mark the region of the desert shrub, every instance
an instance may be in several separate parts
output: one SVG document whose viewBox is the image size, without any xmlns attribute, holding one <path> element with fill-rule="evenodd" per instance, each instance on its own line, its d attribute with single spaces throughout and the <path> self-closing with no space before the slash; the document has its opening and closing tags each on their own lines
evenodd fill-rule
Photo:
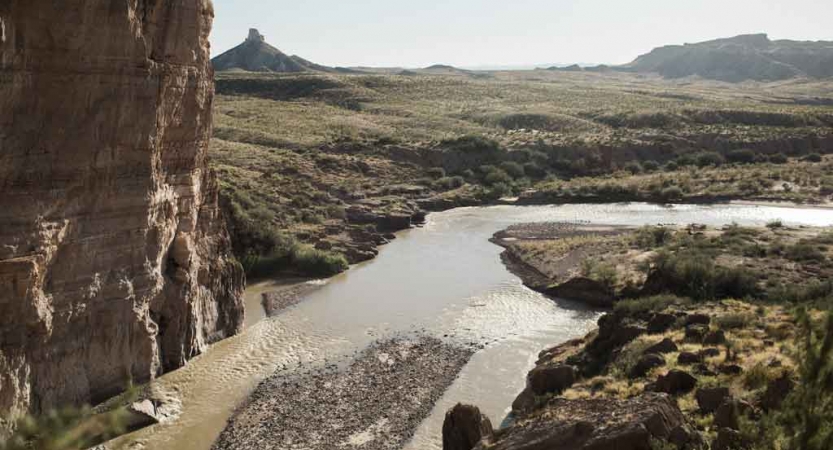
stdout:
<svg viewBox="0 0 833 450">
<path fill-rule="evenodd" d="M 719 316 L 715 320 L 716 325 L 721 329 L 725 331 L 741 329 L 746 328 L 756 320 L 756 318 L 753 314 L 747 313 L 733 313 Z"/>
<path fill-rule="evenodd" d="M 653 172 L 658 171 L 660 167 L 659 163 L 653 160 L 647 160 L 642 163 L 642 165 L 643 169 L 647 172 Z"/>
<path fill-rule="evenodd" d="M 500 164 L 500 168 L 510 176 L 513 178 L 522 178 L 525 174 L 524 168 L 520 164 L 513 161 L 505 161 Z"/>
<path fill-rule="evenodd" d="M 742 380 L 745 388 L 749 390 L 755 390 L 766 386 L 771 378 L 770 370 L 763 364 L 759 362 L 754 366 L 744 373 Z"/>
<path fill-rule="evenodd" d="M 303 210 L 300 214 L 300 218 L 302 222 L 310 224 L 319 224 L 323 223 L 325 219 L 323 215 L 320 214 L 313 210 Z"/>
<path fill-rule="evenodd" d="M 771 221 L 766 224 L 766 227 L 770 229 L 780 229 L 784 227 L 783 221 L 779 220 L 775 220 Z"/>
<path fill-rule="evenodd" d="M 295 248 L 292 254 L 292 266 L 304 275 L 317 276 L 332 276 L 347 270 L 349 265 L 345 257 L 340 254 L 316 249 L 311 246 L 305 245 L 300 245 Z"/>
<path fill-rule="evenodd" d="M 634 235 L 634 244 L 642 249 L 653 249 L 664 245 L 672 238 L 673 232 L 668 228 L 660 226 L 644 226 L 637 230 Z"/>
<path fill-rule="evenodd" d="M 528 162 L 523 165 L 523 170 L 525 174 L 529 176 L 538 178 L 546 176 L 546 170 L 542 169 L 538 163 L 534 162 Z"/>
<path fill-rule="evenodd" d="M 614 312 L 628 316 L 638 316 L 652 312 L 659 312 L 673 305 L 684 305 L 689 302 L 686 299 L 672 295 L 658 295 L 656 296 L 644 297 L 633 299 L 627 299 L 617 302 L 614 307 Z"/>
<path fill-rule="evenodd" d="M 475 177 L 474 171 L 471 170 L 471 169 L 467 169 L 462 172 L 462 176 L 467 179 L 474 179 Z"/>
<path fill-rule="evenodd" d="M 756 158 L 756 154 L 753 150 L 747 149 L 737 149 L 729 152 L 726 157 L 727 160 L 732 163 L 743 164 L 750 164 L 755 162 Z"/>
<path fill-rule="evenodd" d="M 688 297 L 697 300 L 710 300 L 718 298 L 742 298 L 758 295 L 757 278 L 745 268 L 729 268 L 715 265 L 713 257 L 695 250 L 689 250 L 674 254 L 664 251 L 657 254 L 653 259 L 653 268 L 650 276 L 662 281 L 663 287 L 668 291 L 676 295 Z"/>
<path fill-rule="evenodd" d="M 770 155 L 768 159 L 770 163 L 775 164 L 785 164 L 789 161 L 787 156 L 782 153 L 776 153 L 778 154 L 774 154 Z"/>
<path fill-rule="evenodd" d="M 675 171 L 679 169 L 679 164 L 675 161 L 669 161 L 664 165 L 663 169 L 666 171 L 670 172 Z"/>
<path fill-rule="evenodd" d="M 684 196 L 684 192 L 680 187 L 676 186 L 670 186 L 660 191 L 659 197 L 663 202 L 668 203 L 676 201 L 682 200 Z"/>
<path fill-rule="evenodd" d="M 486 185 L 493 187 L 498 184 L 509 184 L 512 182 L 512 178 L 504 171 L 501 169 L 493 169 L 487 173 L 484 177 L 484 181 Z"/>
<path fill-rule="evenodd" d="M 833 281 L 829 280 L 822 281 L 818 280 L 810 280 L 809 282 L 802 284 L 791 283 L 787 284 L 779 284 L 768 291 L 767 297 L 770 301 L 792 303 L 804 303 L 823 300 L 833 297 Z"/>
<path fill-rule="evenodd" d="M 431 177 L 437 179 L 442 178 L 446 176 L 446 170 L 441 167 L 433 167 L 427 170 L 427 174 Z"/>
<path fill-rule="evenodd" d="M 823 195 L 829 195 L 833 194 L 833 177 L 826 177 L 821 180 L 820 185 L 819 192 Z"/>
<path fill-rule="evenodd" d="M 440 145 L 447 149 L 464 153 L 475 154 L 484 154 L 497 153 L 501 152 L 501 147 L 496 141 L 479 136 L 465 136 L 454 139 L 443 140 Z"/>
<path fill-rule="evenodd" d="M 714 152 L 701 152 L 696 157 L 696 165 L 700 167 L 716 166 L 720 166 L 725 163 L 725 159 L 720 153 Z"/>
<path fill-rule="evenodd" d="M 823 157 L 818 153 L 811 153 L 803 158 L 805 161 L 818 163 L 823 161 Z"/>
<path fill-rule="evenodd" d="M 623 168 L 624 170 L 629 172 L 632 174 L 638 174 L 643 172 L 643 167 L 639 162 L 633 161 L 625 164 Z"/>
<path fill-rule="evenodd" d="M 465 184 L 465 180 L 460 176 L 456 176 L 452 177 L 444 177 L 437 180 L 433 183 L 434 188 L 440 190 L 450 190 L 455 189 L 461 187 Z"/>
<path fill-rule="evenodd" d="M 808 263 L 809 262 L 821 262 L 825 260 L 826 256 L 817 246 L 810 242 L 802 240 L 787 249 L 785 256 L 792 261 Z"/>
<path fill-rule="evenodd" d="M 614 291 L 618 278 L 618 273 L 614 265 L 606 263 L 599 263 L 591 271 L 589 275 L 591 279 L 597 281 L 603 285 L 611 292 Z"/>
<path fill-rule="evenodd" d="M 499 182 L 494 184 L 487 190 L 486 194 L 486 198 L 496 200 L 513 194 L 513 190 L 511 186 L 507 183 L 503 182 Z"/>
</svg>

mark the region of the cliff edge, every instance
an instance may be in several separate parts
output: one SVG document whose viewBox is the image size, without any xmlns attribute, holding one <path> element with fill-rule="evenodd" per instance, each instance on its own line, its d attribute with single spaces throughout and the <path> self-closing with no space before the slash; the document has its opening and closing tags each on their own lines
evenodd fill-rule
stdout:
<svg viewBox="0 0 833 450">
<path fill-rule="evenodd" d="M 59 2 L 8 0 L 0 3 L 0 279 L 0 416 L 13 417 L 62 405 L 99 401 L 121 391 L 129 380 L 144 382 L 156 375 L 182 366 L 211 343 L 239 332 L 243 317 L 242 293 L 245 282 L 241 266 L 231 258 L 229 238 L 217 204 L 217 185 L 205 162 L 210 135 L 213 86 L 208 39 L 214 14 L 210 0 L 143 0 L 123 2 L 104 0 L 67 0 Z"/>
</svg>

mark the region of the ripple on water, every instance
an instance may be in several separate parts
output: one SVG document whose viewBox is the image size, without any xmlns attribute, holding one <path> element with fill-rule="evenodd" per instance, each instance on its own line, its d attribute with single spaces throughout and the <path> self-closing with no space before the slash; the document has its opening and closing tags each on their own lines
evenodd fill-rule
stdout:
<svg viewBox="0 0 833 450">
<path fill-rule="evenodd" d="M 533 364 L 539 351 L 590 331 L 600 314 L 567 302 L 554 302 L 522 286 L 518 279 L 506 271 L 499 259 L 501 249 L 487 241 L 492 234 L 514 223 L 549 221 L 584 221 L 600 224 L 642 225 L 647 224 L 763 224 L 779 218 L 789 225 L 833 225 L 833 209 L 763 207 L 742 205 L 664 207 L 644 204 L 622 205 L 566 205 L 560 206 L 465 208 L 431 215 L 425 227 L 399 233 L 399 239 L 383 248 L 378 258 L 336 277 L 276 318 L 250 321 L 243 334 L 217 344 L 182 369 L 159 378 L 155 387 L 181 403 L 181 413 L 176 420 L 140 431 L 120 441 L 154 449 L 208 450 L 223 428 L 228 417 L 260 381 L 278 370 L 289 374 L 350 355 L 378 339 L 397 333 L 425 330 L 434 335 L 465 343 L 476 342 L 485 346 L 471 360 L 420 427 L 408 448 L 438 448 L 441 425 L 445 410 L 458 401 L 477 403 L 497 424 L 523 386 L 525 374 Z M 263 286 L 253 286 L 247 293 L 247 304 L 256 304 Z"/>
</svg>

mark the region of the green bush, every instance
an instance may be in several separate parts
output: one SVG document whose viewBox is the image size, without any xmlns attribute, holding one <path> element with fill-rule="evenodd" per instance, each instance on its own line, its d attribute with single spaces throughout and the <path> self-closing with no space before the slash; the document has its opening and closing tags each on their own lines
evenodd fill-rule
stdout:
<svg viewBox="0 0 833 450">
<path fill-rule="evenodd" d="M 668 228 L 660 226 L 644 226 L 637 230 L 634 235 L 634 244 L 639 248 L 648 250 L 662 246 L 668 242 L 673 236 L 673 232 Z"/>
<path fill-rule="evenodd" d="M 696 157 L 696 165 L 700 167 L 716 166 L 717 167 L 722 165 L 725 163 L 725 159 L 720 153 L 714 152 L 701 152 Z"/>
<path fill-rule="evenodd" d="M 806 161 L 811 162 L 818 163 L 823 161 L 823 157 L 819 154 L 817 153 L 813 153 L 808 155 L 803 158 Z"/>
<path fill-rule="evenodd" d="M 739 149 L 728 152 L 726 159 L 731 163 L 744 164 L 750 164 L 755 162 L 756 158 L 756 154 L 753 150 L 747 149 Z"/>
<path fill-rule="evenodd" d="M 437 180 L 433 183 L 434 188 L 438 190 L 449 190 L 456 189 L 463 186 L 465 184 L 465 180 L 460 176 L 456 176 L 452 177 L 444 177 Z"/>
<path fill-rule="evenodd" d="M 660 166 L 658 162 L 651 160 L 646 160 L 642 165 L 643 169 L 647 172 L 654 172 L 658 170 L 659 170 Z"/>
<path fill-rule="evenodd" d="M 531 177 L 541 178 L 545 176 L 546 172 L 538 163 L 532 162 L 528 162 L 523 165 L 523 170 L 525 174 Z"/>
<path fill-rule="evenodd" d="M 808 263 L 809 262 L 822 262 L 826 260 L 826 256 L 817 246 L 810 242 L 806 241 L 800 241 L 787 249 L 785 256 L 792 261 Z"/>
<path fill-rule="evenodd" d="M 487 173 L 484 178 L 484 181 L 487 186 L 491 186 L 493 187 L 498 184 L 509 184 L 512 182 L 512 178 L 504 171 L 500 169 L 494 169 Z"/>
<path fill-rule="evenodd" d="M 666 203 L 669 203 L 682 200 L 684 198 L 684 194 L 683 190 L 679 187 L 675 186 L 671 186 L 662 190 L 659 196 L 662 201 Z"/>
<path fill-rule="evenodd" d="M 331 252 L 316 249 L 311 246 L 305 245 L 300 245 L 294 249 L 292 256 L 292 266 L 304 275 L 317 276 L 325 277 L 335 275 L 344 271 L 350 266 L 343 255 Z"/>
<path fill-rule="evenodd" d="M 626 163 L 623 167 L 623 169 L 628 172 L 635 175 L 643 172 L 643 166 L 638 162 L 633 161 Z"/>
<path fill-rule="evenodd" d="M 711 300 L 719 298 L 744 298 L 758 295 L 757 277 L 745 268 L 729 268 L 715 265 L 714 258 L 691 248 L 675 254 L 664 251 L 657 254 L 653 259 L 653 268 L 650 276 L 661 281 L 666 290 L 676 295 L 688 297 L 697 300 Z"/>
<path fill-rule="evenodd" d="M 427 174 L 431 177 L 437 179 L 442 178 L 446 176 L 446 170 L 440 167 L 433 167 L 429 169 L 428 168 Z"/>
<path fill-rule="evenodd" d="M 505 161 L 500 164 L 500 168 L 510 176 L 516 179 L 525 176 L 525 172 L 523 166 L 515 162 L 511 161 Z"/>
<path fill-rule="evenodd" d="M 789 160 L 787 156 L 782 153 L 778 153 L 776 154 L 770 155 L 768 159 L 770 163 L 775 164 L 786 164 Z"/>
<path fill-rule="evenodd" d="M 679 164 L 675 161 L 668 161 L 664 166 L 664 170 L 670 172 L 671 172 L 675 171 L 679 169 Z"/>
</svg>

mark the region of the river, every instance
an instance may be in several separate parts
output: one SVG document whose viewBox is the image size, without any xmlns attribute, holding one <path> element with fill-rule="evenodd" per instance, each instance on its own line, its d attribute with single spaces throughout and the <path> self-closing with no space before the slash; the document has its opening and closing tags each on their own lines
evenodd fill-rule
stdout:
<svg viewBox="0 0 833 450">
<path fill-rule="evenodd" d="M 441 449 L 440 431 L 445 411 L 458 402 L 477 404 L 497 424 L 503 419 L 516 395 L 524 388 L 525 375 L 533 365 L 539 351 L 591 331 L 601 313 L 567 301 L 554 301 L 524 287 L 519 279 L 505 269 L 499 258 L 502 249 L 487 241 L 493 233 L 515 223 L 549 221 L 574 221 L 613 225 L 682 224 L 696 223 L 716 226 L 728 224 L 761 225 L 778 218 L 788 225 L 833 226 L 833 209 L 740 205 L 697 206 L 687 205 L 668 207 L 637 203 L 623 204 L 466 208 L 431 214 L 425 227 L 400 232 L 396 240 L 382 249 L 378 257 L 326 282 L 297 305 L 273 318 L 265 318 L 259 303 L 260 294 L 272 288 L 269 283 L 254 284 L 246 290 L 247 326 L 243 334 L 219 343 L 181 369 L 159 378 L 153 387 L 180 412 L 168 422 L 132 434 L 119 442 L 133 448 L 191 450 L 209 450 L 236 406 L 243 402 L 259 381 L 276 372 L 288 374 L 345 357 L 378 339 L 401 333 L 420 332 L 462 342 L 483 344 L 417 431 L 406 450 Z"/>
</svg>

